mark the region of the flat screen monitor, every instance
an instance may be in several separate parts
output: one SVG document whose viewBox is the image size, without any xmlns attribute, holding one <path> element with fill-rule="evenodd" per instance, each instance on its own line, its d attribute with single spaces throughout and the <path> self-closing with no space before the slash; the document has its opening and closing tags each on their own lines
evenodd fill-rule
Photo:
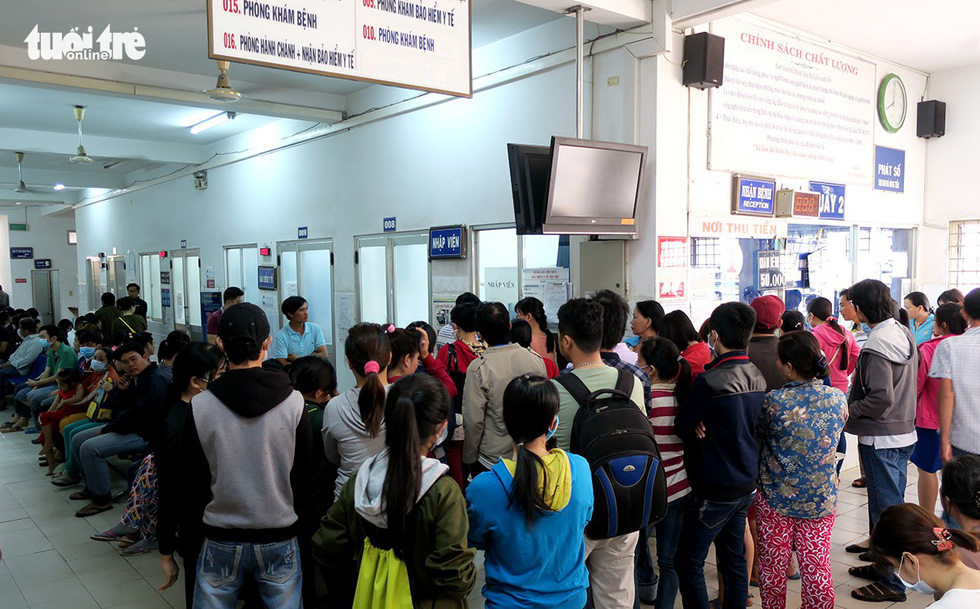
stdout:
<svg viewBox="0 0 980 609">
<path fill-rule="evenodd" d="M 517 234 L 541 234 L 546 206 L 551 166 L 551 156 L 550 147 L 546 146 L 525 145 L 509 143 L 508 153 Z"/>
<path fill-rule="evenodd" d="M 641 146 L 559 137 L 553 137 L 551 148 L 551 170 L 543 232 L 549 234 L 636 234 L 635 213 L 641 192 L 647 147 Z"/>
</svg>

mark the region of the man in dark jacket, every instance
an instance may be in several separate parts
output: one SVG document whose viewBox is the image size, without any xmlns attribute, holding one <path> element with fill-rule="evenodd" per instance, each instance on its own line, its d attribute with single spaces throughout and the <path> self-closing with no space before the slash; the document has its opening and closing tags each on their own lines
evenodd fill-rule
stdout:
<svg viewBox="0 0 980 609">
<path fill-rule="evenodd" d="M 692 491 L 684 520 L 681 537 L 684 541 L 678 549 L 675 560 L 684 607 L 707 609 L 708 600 L 704 577 L 704 562 L 711 544 L 715 543 L 719 569 L 725 581 L 724 609 L 745 609 L 748 595 L 748 578 L 744 544 L 747 510 L 755 495 L 759 464 L 759 446 L 755 436 L 756 425 L 765 399 L 766 382 L 761 372 L 750 361 L 745 351 L 756 322 L 755 310 L 743 303 L 729 302 L 718 306 L 711 314 L 709 343 L 718 355 L 694 383 L 688 397 L 677 413 L 675 427 L 684 444 L 686 470 Z"/>
<path fill-rule="evenodd" d="M 133 385 L 131 393 L 127 393 L 126 407 L 117 415 L 116 420 L 98 429 L 87 430 L 79 434 L 77 441 L 81 443 L 79 451 L 79 462 L 83 471 L 88 495 L 92 501 L 75 514 L 80 517 L 89 516 L 112 509 L 109 471 L 106 459 L 112 455 L 149 452 L 149 439 L 158 427 L 158 423 L 162 418 L 159 409 L 169 384 L 155 363 L 151 363 L 146 359 L 142 345 L 129 341 L 116 350 L 115 359 L 120 362 Z"/>
<path fill-rule="evenodd" d="M 183 436 L 183 451 L 188 477 L 187 500 L 202 516 L 204 539 L 194 597 L 202 606 L 234 608 L 245 579 L 255 580 L 265 605 L 283 608 L 302 607 L 302 580 L 297 536 L 306 517 L 308 473 L 311 458 L 312 432 L 302 395 L 293 389 L 285 372 L 261 367 L 272 339 L 268 319 L 262 310 L 252 303 L 241 303 L 225 311 L 221 319 L 217 343 L 227 356 L 230 368 L 205 391 L 193 397 Z"/>
<path fill-rule="evenodd" d="M 904 502 L 908 462 L 916 440 L 915 426 L 918 356 L 915 338 L 908 328 L 896 320 L 897 307 L 885 283 L 867 278 L 848 289 L 848 297 L 860 322 L 871 326 L 868 338 L 859 355 L 849 396 L 849 418 L 844 430 L 858 436 L 860 456 L 864 466 L 868 491 L 869 530 L 873 529 L 885 508 Z M 877 581 L 872 584 L 852 591 L 852 596 L 862 600 L 897 602 L 905 600 L 905 588 L 890 569 L 873 565 L 849 568 L 853 576 Z M 848 547 L 848 551 L 862 551 L 863 547 L 857 544 Z"/>
</svg>

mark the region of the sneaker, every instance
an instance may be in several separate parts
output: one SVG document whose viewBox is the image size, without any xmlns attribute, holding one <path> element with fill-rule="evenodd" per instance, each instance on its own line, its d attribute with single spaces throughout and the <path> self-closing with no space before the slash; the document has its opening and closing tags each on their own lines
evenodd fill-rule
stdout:
<svg viewBox="0 0 980 609">
<path fill-rule="evenodd" d="M 62 488 L 66 488 L 74 486 L 80 484 L 80 480 L 75 479 L 64 476 L 63 476 L 51 481 L 51 484 L 57 487 Z"/>
</svg>

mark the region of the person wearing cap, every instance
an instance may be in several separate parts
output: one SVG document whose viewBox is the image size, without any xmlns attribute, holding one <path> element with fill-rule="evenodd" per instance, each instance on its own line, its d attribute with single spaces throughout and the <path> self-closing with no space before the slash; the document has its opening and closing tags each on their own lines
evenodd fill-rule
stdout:
<svg viewBox="0 0 980 609">
<path fill-rule="evenodd" d="M 786 309 L 782 300 L 774 295 L 766 295 L 758 297 L 751 301 L 750 305 L 756 313 L 757 318 L 747 352 L 749 359 L 762 373 L 766 380 L 766 392 L 783 387 L 788 381 L 780 372 L 778 366 L 777 350 L 778 338 L 775 333 L 782 325 L 782 315 Z"/>
<path fill-rule="evenodd" d="M 217 342 L 228 358 L 228 371 L 192 399 L 183 437 L 183 453 L 188 475 L 186 497 L 193 514 L 200 514 L 204 536 L 194 597 L 196 606 L 234 608 L 246 578 L 255 581 L 264 604 L 281 608 L 302 607 L 302 580 L 297 533 L 308 524 L 308 494 L 305 488 L 311 458 L 312 434 L 303 396 L 292 388 L 288 376 L 281 371 L 261 367 L 272 341 L 269 323 L 264 311 L 252 303 L 241 303 L 226 310 L 221 319 Z"/>
</svg>

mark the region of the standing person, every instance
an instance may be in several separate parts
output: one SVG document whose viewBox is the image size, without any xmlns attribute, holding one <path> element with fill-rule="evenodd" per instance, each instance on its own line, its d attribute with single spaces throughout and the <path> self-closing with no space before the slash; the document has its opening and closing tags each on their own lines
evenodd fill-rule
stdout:
<svg viewBox="0 0 980 609">
<path fill-rule="evenodd" d="M 501 458 L 492 469 L 477 476 L 467 489 L 470 545 L 485 551 L 486 585 L 483 590 L 487 608 L 517 607 L 547 609 L 581 609 L 587 601 L 588 571 L 585 565 L 585 540 L 582 533 L 591 518 L 594 501 L 590 467 L 585 459 L 556 448 L 550 451 L 545 446 L 558 427 L 559 396 L 555 386 L 542 376 L 523 375 L 510 382 L 504 393 L 504 422 L 516 446 L 512 458 Z M 561 550 L 556 549 L 555 540 L 562 540 Z"/>
<path fill-rule="evenodd" d="M 108 339 L 112 338 L 112 329 L 113 321 L 120 316 L 120 312 L 116 305 L 116 296 L 110 292 L 106 292 L 101 295 L 101 307 L 94 314 L 98 317 L 102 335 Z"/>
<path fill-rule="evenodd" d="M 748 348 L 748 358 L 762 373 L 766 381 L 768 392 L 781 387 L 788 381 L 780 374 L 778 367 L 777 348 L 778 338 L 775 333 L 782 327 L 782 315 L 785 310 L 785 305 L 779 297 L 772 295 L 764 295 L 753 299 L 750 305 L 755 311 L 757 321 Z"/>
<path fill-rule="evenodd" d="M 937 299 L 937 307 L 947 303 L 955 303 L 963 306 L 964 302 L 964 295 L 959 289 L 953 288 L 941 293 Z"/>
<path fill-rule="evenodd" d="M 390 332 L 395 331 L 393 326 L 385 327 L 372 323 L 359 323 L 349 329 L 345 345 L 346 361 L 355 378 L 356 385 L 328 402 L 323 415 L 322 436 L 326 457 L 339 468 L 334 488 L 334 499 L 338 497 L 345 481 L 357 471 L 364 462 L 384 449 L 386 424 L 384 418 L 385 398 L 388 385 L 387 370 L 391 357 Z"/>
<path fill-rule="evenodd" d="M 646 372 L 634 364 L 624 360 L 615 351 L 616 346 L 621 343 L 625 334 L 626 324 L 630 311 L 628 304 L 622 296 L 610 290 L 600 290 L 593 295 L 592 299 L 603 307 L 603 334 L 600 346 L 600 356 L 603 362 L 608 366 L 626 371 L 634 375 L 642 383 L 644 400 L 643 404 L 648 415 L 651 407 L 651 384 L 650 379 Z"/>
<path fill-rule="evenodd" d="M 135 303 L 135 315 L 142 317 L 145 321 L 147 316 L 148 308 L 147 302 L 140 297 L 141 291 L 139 284 L 133 283 L 129 283 L 127 286 L 127 294 Z"/>
<path fill-rule="evenodd" d="M 852 286 L 847 293 L 858 320 L 869 325 L 868 339 L 858 358 L 854 379 L 849 395 L 849 416 L 845 430 L 858 436 L 860 454 L 865 468 L 868 492 L 869 533 L 887 507 L 904 502 L 908 462 L 916 439 L 915 426 L 917 355 L 915 340 L 910 330 L 895 319 L 896 307 L 887 285 L 877 280 L 866 279 Z M 879 602 L 902 602 L 905 598 L 905 590 L 894 576 L 873 565 L 849 568 L 851 576 L 872 579 L 875 583 L 851 591 L 855 599 Z"/>
<path fill-rule="evenodd" d="M 345 484 L 337 501 L 322 520 L 320 529 L 313 538 L 313 556 L 332 580 L 326 586 L 332 593 L 350 588 L 352 579 L 356 581 L 356 590 L 336 606 L 377 607 L 420 607 L 463 608 L 476 580 L 475 550 L 467 547 L 468 525 L 465 500 L 459 486 L 446 475 L 448 467 L 426 456 L 446 432 L 449 409 L 448 394 L 438 381 L 425 375 L 409 375 L 393 385 L 385 402 L 384 415 L 390 431 L 384 438 L 384 449 L 363 463 Z M 348 570 L 356 559 L 361 570 L 353 578 Z"/>
<path fill-rule="evenodd" d="M 867 331 L 871 330 L 867 325 L 862 323 L 858 320 L 853 307 L 848 298 L 848 289 L 845 288 L 839 291 L 839 305 L 840 317 L 846 321 L 851 322 L 852 326 L 850 331 L 854 338 L 859 351 L 867 341 Z M 866 488 L 866 478 L 864 464 L 859 451 L 858 458 L 860 476 L 851 482 L 851 486 L 857 488 Z M 854 551 L 859 552 L 863 552 L 867 551 L 867 545 L 856 544 L 849 547 Z"/>
<path fill-rule="evenodd" d="M 934 337 L 919 346 L 919 361 L 917 379 L 916 435 L 917 440 L 910 459 L 918 469 L 918 478 L 917 485 L 919 505 L 928 510 L 935 510 L 939 490 L 938 473 L 942 468 L 943 462 L 940 455 L 939 415 L 937 402 L 941 381 L 936 378 L 930 378 L 929 374 L 935 353 L 941 342 L 951 337 L 963 334 L 966 329 L 966 321 L 962 314 L 963 306 L 953 303 L 948 303 L 940 306 L 935 312 Z"/>
<path fill-rule="evenodd" d="M 980 287 L 971 291 L 964 299 L 963 315 L 968 327 L 962 335 L 942 342 L 936 350 L 930 370 L 929 376 L 940 380 L 938 403 L 942 459 L 949 462 L 953 457 L 968 454 L 980 455 L 980 378 L 977 374 L 980 350 Z"/>
<path fill-rule="evenodd" d="M 690 364 L 680 354 L 675 344 L 663 336 L 641 342 L 638 363 L 651 377 L 652 406 L 649 417 L 653 427 L 657 446 L 661 453 L 666 474 L 668 499 L 666 516 L 656 525 L 658 580 L 655 599 L 648 595 L 649 591 L 639 590 L 641 600 L 647 604 L 654 604 L 657 609 L 673 609 L 679 587 L 675 558 L 680 539 L 683 516 L 691 490 L 684 465 L 683 441 L 676 434 L 675 423 L 678 406 L 686 400 L 693 379 Z M 642 552 L 642 543 L 648 543 L 648 537 L 641 540 L 637 571 L 638 581 L 651 581 L 652 563 L 644 561 L 651 555 Z"/>
<path fill-rule="evenodd" d="M 616 388 L 620 380 L 620 374 L 631 382 L 630 400 L 641 411 L 644 407 L 642 387 L 633 376 L 604 364 L 600 355 L 603 334 L 604 308 L 595 300 L 578 298 L 568 301 L 558 309 L 558 342 L 561 353 L 574 366 L 569 374 L 574 375 L 591 391 Z M 601 609 L 619 608 L 632 609 L 635 599 L 635 550 L 639 534 L 635 532 L 607 539 L 597 540 L 586 538 L 586 559 L 595 607 Z M 557 430 L 554 437 L 557 447 L 566 451 L 570 450 L 573 422 L 581 406 L 560 381 L 560 377 L 552 381 L 557 387 L 560 399 Z"/>
<path fill-rule="evenodd" d="M 927 296 L 921 292 L 911 292 L 905 296 L 903 303 L 904 309 L 907 313 L 909 317 L 909 326 L 915 336 L 916 342 L 919 346 L 933 337 L 933 328 L 935 321 L 934 313 Z"/>
<path fill-rule="evenodd" d="M 633 311 L 633 315 L 630 324 L 631 330 L 635 336 L 639 337 L 639 343 L 648 338 L 657 337 L 661 331 L 665 317 L 665 313 L 661 304 L 654 300 L 638 301 Z"/>
<path fill-rule="evenodd" d="M 532 334 L 532 327 L 525 319 L 515 318 L 511 320 L 511 333 L 510 331 L 511 342 L 518 344 L 525 348 L 531 348 Z M 547 378 L 552 379 L 558 377 L 560 372 L 555 361 L 548 358 L 543 358 L 546 369 Z"/>
<path fill-rule="evenodd" d="M 468 469 L 463 463 L 462 458 L 465 433 L 462 414 L 462 403 L 468 366 L 486 349 L 487 345 L 478 337 L 476 319 L 477 304 L 464 302 L 455 306 L 451 312 L 451 326 L 456 340 L 439 348 L 437 362 L 443 366 L 452 379 L 457 389 L 456 395 L 452 402 L 452 410 L 447 441 L 444 446 L 451 476 L 456 480 L 461 489 L 465 489 Z"/>
<path fill-rule="evenodd" d="M 120 315 L 112 321 L 111 333 L 108 335 L 113 345 L 118 345 L 128 341 L 137 339 L 142 333 L 146 331 L 146 322 L 145 318 L 140 316 L 135 313 L 136 305 L 136 301 L 129 297 L 124 297 L 117 300 L 116 306 Z"/>
<path fill-rule="evenodd" d="M 508 311 L 501 302 L 483 303 L 477 310 L 476 319 L 478 330 L 482 338 L 489 346 L 467 369 L 462 404 L 465 433 L 463 451 L 463 463 L 471 465 L 476 473 L 491 469 L 500 457 L 512 455 L 514 444 L 503 423 L 503 394 L 508 382 L 523 374 L 546 375 L 546 369 L 542 357 L 533 351 L 510 342 L 510 321 Z"/>
<path fill-rule="evenodd" d="M 451 323 L 444 325 L 438 332 L 435 345 L 437 350 L 441 350 L 445 345 L 450 344 L 456 340 L 456 323 L 451 321 Z M 454 308 L 464 304 L 470 304 L 477 308 L 481 303 L 481 299 L 471 292 L 465 292 L 457 296 L 454 304 Z M 452 313 L 450 313 L 450 318 L 452 321 Z"/>
<path fill-rule="evenodd" d="M 784 609 L 786 604 L 786 582 L 793 547 L 800 560 L 803 606 L 814 609 L 834 609 L 834 594 L 830 555 L 831 539 L 837 504 L 836 448 L 847 417 L 847 402 L 844 392 L 822 384 L 831 367 L 816 338 L 805 332 L 791 332 L 780 337 L 777 348 L 778 366 L 789 383 L 767 395 L 759 422 L 759 436 L 762 440 L 759 477 L 760 487 L 755 499 L 759 564 L 759 582 L 763 609 Z"/>
<path fill-rule="evenodd" d="M 285 299 L 281 306 L 281 312 L 287 318 L 288 323 L 276 333 L 271 351 L 271 357 L 277 360 L 284 366 L 298 358 L 310 355 L 316 355 L 324 358 L 328 357 L 327 344 L 322 328 L 317 324 L 309 321 L 309 311 L 307 301 L 299 296 L 290 296 Z"/>
<path fill-rule="evenodd" d="M 796 310 L 786 310 L 781 317 L 781 327 L 780 325 L 781 334 L 797 331 L 806 331 L 807 329 L 805 318 L 802 313 Z"/>
<path fill-rule="evenodd" d="M 972 533 L 956 529 L 947 529 L 945 524 L 931 512 L 913 504 L 890 506 L 883 514 L 872 535 L 872 551 L 878 561 L 891 569 L 904 588 L 941 599 L 928 606 L 937 609 L 969 609 L 980 606 L 980 572 L 964 565 L 956 548 L 973 553 L 980 551 L 980 539 Z"/>
<path fill-rule="evenodd" d="M 710 545 L 714 541 L 725 588 L 723 609 L 745 609 L 748 597 L 748 573 L 745 552 L 746 513 L 754 497 L 759 469 L 759 446 L 755 435 L 756 425 L 765 400 L 766 379 L 752 363 L 746 353 L 756 320 L 755 310 L 744 303 L 730 302 L 719 305 L 711 314 L 709 341 L 718 355 L 695 382 L 675 420 L 677 435 L 683 439 L 685 466 L 692 491 L 685 514 L 676 562 L 684 607 L 707 609 L 708 600 L 704 577 L 704 563 Z"/>
<path fill-rule="evenodd" d="M 0 286 L 0 308 L 5 309 L 10 307 L 10 295 L 3 290 L 2 286 Z"/>
<path fill-rule="evenodd" d="M 532 334 L 530 348 L 546 359 L 551 359 L 554 363 L 556 359 L 556 340 L 549 327 L 543 304 L 538 298 L 528 297 L 518 301 L 515 306 L 515 312 L 517 317 L 524 320 L 530 325 Z"/>
<path fill-rule="evenodd" d="M 175 343 L 184 345 L 173 361 L 173 379 L 165 399 L 164 416 L 161 433 L 154 451 L 158 480 L 157 537 L 161 568 L 167 580 L 157 589 L 164 590 L 176 583 L 180 571 L 174 556 L 175 551 L 181 558 L 185 569 L 184 586 L 186 607 L 193 607 L 193 596 L 196 580 L 196 565 L 203 539 L 201 515 L 192 511 L 183 499 L 183 458 L 181 450 L 187 415 L 194 397 L 207 389 L 210 384 L 221 375 L 226 363 L 223 353 L 217 346 L 201 342 L 185 343 L 175 339 Z"/>
<path fill-rule="evenodd" d="M 302 607 L 302 582 L 297 535 L 306 509 L 312 434 L 302 396 L 294 390 L 284 372 L 261 368 L 272 340 L 267 315 L 252 303 L 243 303 L 228 310 L 223 316 L 217 343 L 228 359 L 228 371 L 209 384 L 207 390 L 193 397 L 183 435 L 187 500 L 201 516 L 204 539 L 198 562 L 194 606 L 205 608 L 234 608 L 245 579 L 255 580 L 265 605 L 283 608 Z"/>
<path fill-rule="evenodd" d="M 690 364 L 692 375 L 692 382 L 703 372 L 705 367 L 712 359 L 711 350 L 695 328 L 689 316 L 681 310 L 666 313 L 661 331 L 660 336 L 674 343 L 681 355 Z"/>
<path fill-rule="evenodd" d="M 827 298 L 819 297 L 810 302 L 807 306 L 808 312 L 807 320 L 812 328 L 812 333 L 817 340 L 828 362 L 830 380 L 832 385 L 846 394 L 849 388 L 849 378 L 856 367 L 860 350 L 853 334 L 842 328 L 833 312 L 832 303 Z"/>
<path fill-rule="evenodd" d="M 224 311 L 230 307 L 243 301 L 244 293 L 242 289 L 237 287 L 232 286 L 225 289 L 223 293 L 223 304 L 222 308 L 211 313 L 206 320 L 206 332 L 209 343 L 216 344 L 217 337 L 220 326 L 220 320 Z"/>
</svg>

